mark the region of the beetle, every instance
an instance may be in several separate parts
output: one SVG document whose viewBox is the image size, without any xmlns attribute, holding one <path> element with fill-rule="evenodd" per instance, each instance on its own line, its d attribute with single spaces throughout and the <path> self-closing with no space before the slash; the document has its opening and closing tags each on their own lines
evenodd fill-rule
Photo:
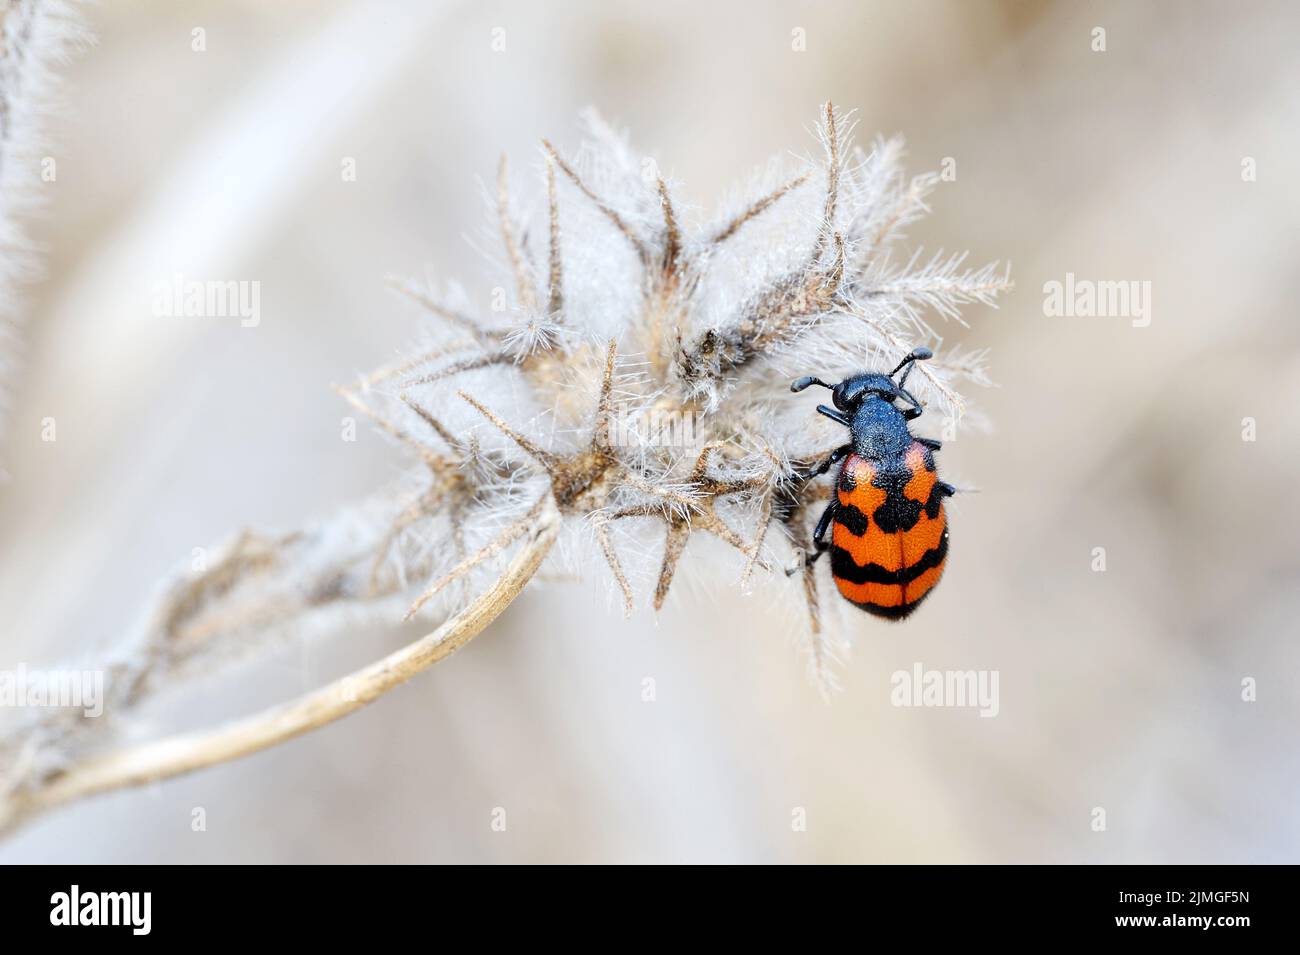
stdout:
<svg viewBox="0 0 1300 955">
<path fill-rule="evenodd" d="M 831 389 L 834 408 L 819 404 L 816 411 L 850 429 L 851 439 L 808 473 L 809 478 L 823 474 L 839 463 L 836 491 L 817 524 L 813 537 L 815 552 L 805 558 L 810 565 L 829 549 L 832 575 L 841 595 L 864 611 L 895 621 L 909 616 L 936 585 L 944 569 L 949 541 L 944 500 L 955 493 L 953 486 L 938 480 L 934 457 L 942 443 L 910 434 L 909 423 L 924 413 L 920 404 L 904 387 L 915 363 L 934 357 L 930 349 L 917 346 L 888 374 L 863 372 L 831 385 L 814 376 L 799 377 L 790 385 L 793 393 L 815 385 Z"/>
</svg>

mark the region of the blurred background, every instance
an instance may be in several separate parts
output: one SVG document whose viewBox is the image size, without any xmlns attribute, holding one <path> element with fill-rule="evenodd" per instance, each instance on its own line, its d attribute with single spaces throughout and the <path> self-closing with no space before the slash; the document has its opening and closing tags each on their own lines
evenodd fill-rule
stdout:
<svg viewBox="0 0 1300 955">
<path fill-rule="evenodd" d="M 904 627 L 855 617 L 841 694 L 827 706 L 808 683 L 785 624 L 760 593 L 680 585 L 661 614 L 623 618 L 588 587 L 537 588 L 462 653 L 342 723 L 234 764 L 58 810 L 0 845 L 0 862 L 1278 862 L 1298 859 L 1300 513 L 1290 499 L 1300 459 L 1300 331 L 1294 294 L 1300 187 L 1294 172 L 1300 116 L 1300 11 L 1293 4 L 950 2 L 480 3 L 119 1 L 85 11 L 99 44 L 71 64 L 51 146 L 59 166 L 34 234 L 47 252 L 46 278 L 31 290 L 29 352 L 0 501 L 0 666 L 98 656 L 123 635 L 165 572 L 241 526 L 288 530 L 364 495 L 400 473 L 400 455 L 365 428 L 355 444 L 338 440 L 343 407 L 329 386 L 391 359 L 413 336 L 421 318 L 383 286 L 385 273 L 486 282 L 484 260 L 468 241 L 484 220 L 479 186 L 504 150 L 524 170 L 543 136 L 572 149 L 579 109 L 593 104 L 683 184 L 683 200 L 708 210 L 733 181 L 777 152 L 810 152 L 818 103 L 859 109 L 859 137 L 902 133 L 915 173 L 955 160 L 912 244 L 972 251 L 972 263 L 1010 258 L 1017 287 L 998 310 L 972 308 L 948 340 L 991 349 L 996 388 L 970 395 L 994 425 L 944 448 L 945 477 L 980 490 L 953 503 L 951 556 L 943 585 Z M 143 735 L 208 724 L 301 692 L 400 645 L 411 633 L 395 627 L 289 648 L 187 685 L 146 712 Z M 262 324 L 157 321 L 134 290 L 178 266 L 190 274 L 260 280 Z M 924 667 L 999 671 L 1000 714 L 890 706 L 890 673 Z M 1043 284 L 1082 279 L 1151 282 L 1151 320 L 1046 316 Z M 44 417 L 57 419 L 58 442 L 40 440 Z M 206 810 L 207 831 L 191 831 L 193 808 Z M 642 702 L 644 677 L 654 677 L 658 699 Z"/>
</svg>

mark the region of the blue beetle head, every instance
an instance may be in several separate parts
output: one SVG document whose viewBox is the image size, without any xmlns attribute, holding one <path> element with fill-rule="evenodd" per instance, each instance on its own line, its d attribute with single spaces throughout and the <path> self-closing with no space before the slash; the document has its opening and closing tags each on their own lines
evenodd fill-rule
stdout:
<svg viewBox="0 0 1300 955">
<path fill-rule="evenodd" d="M 814 376 L 805 376 L 795 380 L 791 386 L 791 391 L 798 392 L 814 384 L 831 389 L 834 405 L 842 411 L 852 412 L 867 398 L 873 395 L 892 403 L 895 399 L 902 398 L 919 407 L 914 398 L 903 388 L 914 362 L 931 358 L 933 354 L 927 347 L 916 347 L 889 374 L 873 373 L 863 373 L 849 377 L 835 385 L 831 385 Z M 902 369 L 906 369 L 896 383 L 892 376 Z"/>
<path fill-rule="evenodd" d="M 832 388 L 832 398 L 836 407 L 844 411 L 852 411 L 868 397 L 875 395 L 890 403 L 899 396 L 900 390 L 890 376 L 877 373 L 863 373 L 843 380 Z"/>
</svg>

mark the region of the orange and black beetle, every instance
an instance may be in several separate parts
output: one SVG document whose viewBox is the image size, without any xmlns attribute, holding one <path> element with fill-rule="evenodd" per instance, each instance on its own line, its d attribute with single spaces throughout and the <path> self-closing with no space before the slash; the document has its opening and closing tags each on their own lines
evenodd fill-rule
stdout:
<svg viewBox="0 0 1300 955">
<path fill-rule="evenodd" d="M 943 500 L 954 493 L 954 487 L 938 480 L 933 454 L 941 442 L 912 436 L 907 423 L 923 414 L 920 404 L 904 387 L 914 362 L 932 358 L 931 350 L 918 346 L 890 374 L 860 373 L 832 386 L 813 376 L 798 378 L 790 387 L 795 393 L 815 384 L 832 390 L 834 409 L 820 404 L 816 411 L 851 429 L 851 442 L 833 451 L 811 474 L 823 474 L 841 460 L 836 493 L 818 522 L 813 539 L 817 551 L 807 558 L 810 563 L 830 549 L 832 574 L 842 596 L 871 614 L 895 620 L 908 616 L 937 583 L 943 571 L 949 542 Z M 891 376 L 906 367 L 897 384 Z M 823 537 L 833 524 L 830 545 Z M 900 410 L 895 400 L 911 405 Z"/>
</svg>

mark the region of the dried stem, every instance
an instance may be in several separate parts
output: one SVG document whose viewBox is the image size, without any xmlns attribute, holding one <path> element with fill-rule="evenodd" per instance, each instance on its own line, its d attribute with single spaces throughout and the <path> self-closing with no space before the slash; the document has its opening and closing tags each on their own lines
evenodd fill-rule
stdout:
<svg viewBox="0 0 1300 955">
<path fill-rule="evenodd" d="M 543 146 L 549 157 L 586 197 L 594 203 L 601 212 L 624 236 L 633 247 L 643 262 L 649 261 L 649 252 L 645 244 L 620 215 L 594 192 L 581 178 L 577 173 L 559 154 L 548 140 L 543 140 Z"/>
<path fill-rule="evenodd" d="M 661 175 L 658 179 L 658 187 L 663 215 L 665 220 L 664 261 L 664 273 L 675 274 L 679 267 L 679 260 L 682 249 L 682 237 L 665 181 Z"/>
<path fill-rule="evenodd" d="M 358 388 L 367 389 L 396 377 L 402 376 L 425 364 L 448 355 L 480 347 L 478 343 L 470 341 L 435 348 L 381 367 L 361 378 L 358 384 Z"/>
<path fill-rule="evenodd" d="M 827 238 L 835 232 L 835 222 L 838 202 L 841 167 L 837 118 L 833 105 L 828 102 L 825 108 L 825 123 L 824 132 L 827 157 L 827 189 L 823 213 L 823 221 L 812 256 L 812 264 L 818 262 L 825 249 Z"/>
<path fill-rule="evenodd" d="M 485 328 L 473 317 L 446 306 L 436 300 L 428 293 L 411 282 L 390 276 L 387 281 L 390 288 L 409 299 L 435 316 L 469 332 L 479 339 L 501 337 L 499 330 Z"/>
<path fill-rule="evenodd" d="M 561 315 L 563 307 L 563 277 L 558 206 L 554 166 L 553 162 L 547 161 L 547 183 L 549 218 L 549 243 L 548 311 L 552 318 L 557 318 Z"/>
<path fill-rule="evenodd" d="M 509 606 L 541 566 L 555 540 L 561 522 L 557 510 L 547 502 L 531 522 L 525 542 L 506 569 L 483 594 L 435 630 L 382 659 L 295 700 L 213 730 L 182 734 L 112 753 L 48 777 L 38 788 L 16 791 L 0 804 L 0 834 L 7 834 L 35 816 L 52 808 L 105 792 L 142 785 L 241 758 L 319 728 L 352 713 L 454 653 L 479 634 Z"/>
<path fill-rule="evenodd" d="M 502 239 L 515 281 L 520 303 L 527 309 L 535 309 L 537 305 L 537 293 L 532 274 L 516 234 L 516 228 L 509 209 L 508 162 L 506 155 L 502 155 L 499 165 L 497 198 L 499 223 Z"/>
<path fill-rule="evenodd" d="M 791 191 L 804 184 L 809 179 L 809 174 L 803 174 L 794 179 L 753 203 L 733 219 L 716 234 L 712 240 L 712 244 L 717 245 L 724 243 L 733 236 L 748 222 L 758 217 L 772 205 Z"/>
<path fill-rule="evenodd" d="M 455 362 L 428 374 L 403 381 L 403 387 L 408 388 L 433 383 L 458 374 L 496 365 L 512 363 L 512 355 L 506 351 L 491 351 Z"/>
</svg>

